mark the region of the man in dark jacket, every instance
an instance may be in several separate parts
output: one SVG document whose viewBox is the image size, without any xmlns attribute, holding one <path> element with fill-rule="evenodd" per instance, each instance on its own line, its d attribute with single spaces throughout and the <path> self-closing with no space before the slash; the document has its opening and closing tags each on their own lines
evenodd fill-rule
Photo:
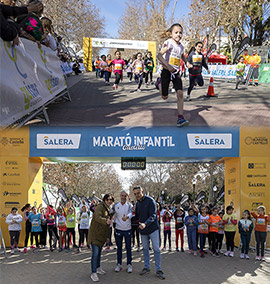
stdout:
<svg viewBox="0 0 270 284">
<path fill-rule="evenodd" d="M 139 230 L 140 230 L 143 247 L 144 261 L 144 267 L 140 274 L 143 275 L 150 272 L 150 265 L 149 242 L 151 238 L 154 254 L 155 263 L 156 269 L 156 276 L 161 279 L 165 279 L 164 274 L 161 269 L 161 255 L 159 245 L 159 227 L 157 215 L 157 211 L 156 202 L 150 197 L 145 195 L 143 190 L 140 186 L 133 187 L 133 192 L 137 200 L 135 212 L 135 217 L 139 222 Z"/>
<path fill-rule="evenodd" d="M 203 45 L 203 43 L 199 41 L 195 45 L 195 50 L 190 52 L 188 56 L 187 61 L 188 62 L 192 65 L 192 67 L 188 69 L 189 73 L 189 87 L 187 93 L 186 100 L 190 102 L 190 94 L 193 88 L 196 83 L 200 86 L 204 86 L 204 81 L 202 75 L 201 76 L 202 68 L 203 67 L 208 71 L 208 75 L 210 73 L 205 59 L 203 54 L 201 52 Z"/>
<path fill-rule="evenodd" d="M 39 11 L 43 6 L 42 3 L 32 3 L 25 7 L 14 7 L 6 5 L 0 4 L 0 15 L 1 19 L 0 26 L 1 26 L 0 33 L 0 37 L 5 41 L 13 41 L 13 45 L 18 45 L 19 43 L 19 37 L 18 39 L 20 29 L 18 25 L 14 22 L 7 18 L 12 17 L 16 18 L 20 15 L 27 14 L 33 12 Z"/>
</svg>

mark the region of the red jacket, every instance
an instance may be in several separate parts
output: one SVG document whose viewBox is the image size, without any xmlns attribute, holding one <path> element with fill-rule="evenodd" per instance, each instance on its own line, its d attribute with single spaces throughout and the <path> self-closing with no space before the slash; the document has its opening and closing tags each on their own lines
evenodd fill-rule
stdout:
<svg viewBox="0 0 270 284">
<path fill-rule="evenodd" d="M 255 231 L 266 232 L 267 232 L 267 224 L 270 220 L 270 213 L 267 217 L 267 215 L 258 215 L 254 212 L 251 212 L 251 215 L 256 219 L 255 226 Z"/>
</svg>

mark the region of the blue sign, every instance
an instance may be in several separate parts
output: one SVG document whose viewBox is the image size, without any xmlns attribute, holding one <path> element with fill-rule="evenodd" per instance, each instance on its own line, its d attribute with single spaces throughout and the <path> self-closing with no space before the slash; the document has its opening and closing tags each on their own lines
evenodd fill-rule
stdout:
<svg viewBox="0 0 270 284">
<path fill-rule="evenodd" d="M 197 127 L 178 128 L 176 127 L 153 127 L 149 128 L 141 127 L 130 128 L 118 127 L 111 128 L 101 127 L 66 127 L 30 127 L 30 156 L 33 157 L 239 157 L 239 128 Z"/>
</svg>

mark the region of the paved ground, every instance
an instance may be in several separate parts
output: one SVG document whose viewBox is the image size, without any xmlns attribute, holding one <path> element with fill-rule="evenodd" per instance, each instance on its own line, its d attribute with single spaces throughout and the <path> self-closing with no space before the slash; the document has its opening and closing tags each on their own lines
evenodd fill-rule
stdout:
<svg viewBox="0 0 270 284">
<path fill-rule="evenodd" d="M 147 88 L 143 85 L 141 93 L 136 92 L 136 84 L 128 82 L 126 77 L 120 85 L 118 91 L 113 91 L 112 86 L 105 86 L 103 79 L 96 79 L 93 73 L 87 73 L 77 76 L 72 76 L 68 77 L 68 84 L 73 102 L 58 103 L 51 105 L 48 110 L 49 117 L 52 125 L 71 125 L 120 126 L 136 126 L 175 125 L 177 112 L 176 109 L 176 97 L 175 93 L 171 93 L 167 101 L 162 100 L 154 86 L 152 85 Z M 208 78 L 204 87 L 196 87 L 192 93 L 192 101 L 184 104 L 185 116 L 191 123 L 191 125 L 218 126 L 261 125 L 269 125 L 270 115 L 270 98 L 269 85 L 262 85 L 257 87 L 249 86 L 251 87 L 242 86 L 239 92 L 234 90 L 235 84 L 214 80 L 214 87 L 215 93 L 219 96 L 216 98 L 206 99 L 202 96 L 207 93 L 208 85 Z M 188 86 L 188 79 L 183 80 L 185 93 Z M 44 123 L 36 123 L 41 126 Z"/>
<path fill-rule="evenodd" d="M 239 259 L 239 252 L 237 248 L 235 258 L 229 258 L 222 256 L 219 258 L 214 258 L 208 254 L 204 259 L 190 255 L 186 252 L 166 251 L 162 251 L 162 265 L 166 278 L 165 282 L 155 277 L 154 270 L 153 254 L 151 251 L 151 273 L 145 276 L 140 276 L 139 272 L 143 267 L 143 256 L 142 252 L 133 251 L 133 273 L 129 274 L 124 270 L 119 273 L 114 272 L 116 261 L 116 249 L 109 252 L 102 251 L 102 268 L 107 271 L 106 275 L 100 277 L 102 283 L 118 284 L 131 283 L 136 284 L 143 283 L 148 284 L 161 283 L 176 283 L 191 284 L 200 283 L 219 284 L 223 283 L 232 284 L 255 284 L 270 283 L 270 253 L 267 254 L 267 262 L 254 262 L 254 253 L 250 253 L 250 260 L 243 260 Z M 61 283 L 70 284 L 78 283 L 82 284 L 93 283 L 90 279 L 90 268 L 91 250 L 84 249 L 79 255 L 74 250 L 69 253 L 55 251 L 51 253 L 47 250 L 42 250 L 38 253 L 29 252 L 26 254 L 18 253 L 10 257 L 6 260 L 0 255 L 0 284 L 16 284 L 20 283 L 35 284 L 63 284 Z"/>
</svg>

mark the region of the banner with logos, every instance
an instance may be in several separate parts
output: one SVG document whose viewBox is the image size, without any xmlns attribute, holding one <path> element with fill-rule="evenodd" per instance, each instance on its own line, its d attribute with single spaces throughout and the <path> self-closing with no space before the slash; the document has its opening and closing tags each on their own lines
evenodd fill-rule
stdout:
<svg viewBox="0 0 270 284">
<path fill-rule="evenodd" d="M 263 64 L 259 65 L 259 82 L 262 83 L 270 83 L 270 64 Z"/>
<path fill-rule="evenodd" d="M 45 127 L 30 127 L 30 156 L 35 157 L 43 156 L 56 157 L 224 157 L 239 157 L 239 128 L 209 128 L 197 127 L 181 129 L 174 127 L 158 127 L 146 128 L 142 127 L 130 128 L 117 127 L 113 128 L 97 127 L 59 127 L 55 128 Z"/>
<path fill-rule="evenodd" d="M 19 46 L 12 46 L 10 42 L 6 42 L 1 39 L 0 42 L 0 54 L 1 58 L 0 79 L 1 92 L 0 109 L 0 126 L 7 126 L 42 106 L 49 101 L 66 88 L 65 80 L 61 71 L 59 58 L 56 55 L 50 48 L 43 46 L 40 50 L 35 42 L 20 38 L 20 42 Z"/>
<path fill-rule="evenodd" d="M 214 77 L 212 78 L 223 79 L 236 79 L 236 65 L 208 65 L 210 73 L 209 75 L 206 70 L 206 69 L 203 68 L 202 73 L 203 76 L 207 78 Z M 246 65 L 245 71 L 244 74 L 244 78 L 246 78 L 250 67 L 250 65 Z"/>
<path fill-rule="evenodd" d="M 64 75 L 71 74 L 73 72 L 71 63 L 69 62 L 65 62 L 61 61 L 60 64 L 62 71 Z"/>
</svg>

